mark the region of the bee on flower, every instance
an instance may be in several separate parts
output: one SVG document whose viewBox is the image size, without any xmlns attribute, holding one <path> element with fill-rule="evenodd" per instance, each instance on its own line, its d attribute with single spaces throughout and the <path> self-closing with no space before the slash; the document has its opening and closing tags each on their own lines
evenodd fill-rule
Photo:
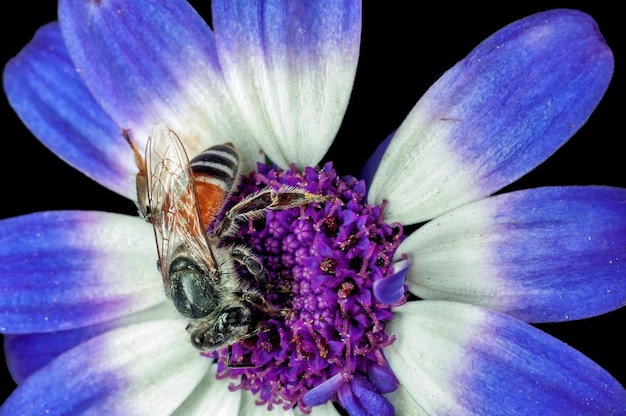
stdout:
<svg viewBox="0 0 626 416">
<path fill-rule="evenodd" d="M 187 1 L 59 0 L 57 19 L 41 27 L 4 68 L 3 85 L 9 104 L 26 127 L 49 149 L 74 168 L 137 206 L 133 213 L 73 209 L 30 212 L 0 220 L 0 322 L 8 368 L 17 386 L 0 408 L 0 414 L 311 414 L 315 415 L 504 414 L 617 414 L 626 413 L 626 391 L 619 380 L 585 355 L 535 326 L 589 318 L 620 309 L 626 300 L 626 189 L 610 184 L 509 187 L 550 157 L 583 126 L 608 91 L 614 72 L 614 56 L 593 17 L 581 10 L 555 9 L 518 17 L 482 41 L 429 87 L 399 125 L 388 128 L 368 150 L 361 136 L 348 137 L 349 150 L 332 146 L 358 95 L 353 89 L 358 64 L 365 65 L 369 6 L 358 1 L 272 2 L 214 1 L 205 21 Z M 373 153 L 355 172 L 343 172 L 353 155 L 369 150 Z"/>
</svg>

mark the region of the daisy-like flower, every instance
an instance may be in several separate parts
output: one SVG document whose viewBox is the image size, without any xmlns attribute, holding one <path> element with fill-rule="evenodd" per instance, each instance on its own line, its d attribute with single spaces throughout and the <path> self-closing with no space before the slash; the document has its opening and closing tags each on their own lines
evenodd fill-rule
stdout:
<svg viewBox="0 0 626 416">
<path fill-rule="evenodd" d="M 493 195 L 543 162 L 583 125 L 605 93 L 613 73 L 613 57 L 591 16 L 565 8 L 531 15 L 494 33 L 442 76 L 417 103 L 400 126 L 384 140 L 358 177 L 338 174 L 330 162 L 319 164 L 334 139 L 348 104 L 359 55 L 361 23 L 361 2 L 263 2 L 213 1 L 212 30 L 185 1 L 60 0 L 57 21 L 43 26 L 30 43 L 5 66 L 3 83 L 9 102 L 29 129 L 63 160 L 109 189 L 136 201 L 138 164 L 133 148 L 145 149 L 147 138 L 175 131 L 191 158 L 210 146 L 230 141 L 241 152 L 244 176 L 227 207 L 262 189 L 300 188 L 326 199 L 287 210 L 269 211 L 263 220 L 247 221 L 224 244 L 245 244 L 262 260 L 269 285 L 264 299 L 281 314 L 255 313 L 256 326 L 238 342 L 217 350 L 197 351 L 190 341 L 186 320 L 166 296 L 158 268 L 152 225 L 135 216 L 89 211 L 54 211 L 29 214 L 0 221 L 0 324 L 8 365 L 18 387 L 0 409 L 0 415 L 53 413 L 176 414 L 351 414 L 625 414 L 626 392 L 617 380 L 587 357 L 529 324 L 583 319 L 620 308 L 626 300 L 626 190 L 607 186 L 546 187 Z M 236 266 L 243 285 L 261 285 L 242 267 Z"/>
</svg>

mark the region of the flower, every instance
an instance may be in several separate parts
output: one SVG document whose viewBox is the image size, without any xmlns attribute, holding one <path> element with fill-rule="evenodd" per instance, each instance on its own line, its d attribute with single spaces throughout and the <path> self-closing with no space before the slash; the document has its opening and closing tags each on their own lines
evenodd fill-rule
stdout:
<svg viewBox="0 0 626 416">
<path fill-rule="evenodd" d="M 605 187 L 547 187 L 490 196 L 546 159 L 584 123 L 608 88 L 614 61 L 589 15 L 569 10 L 557 10 L 527 17 L 494 34 L 446 74 L 426 93 L 397 131 L 383 144 L 363 173 L 370 183 L 367 203 L 357 203 L 359 209 L 382 212 L 382 224 L 427 222 L 395 247 L 395 264 L 383 276 L 405 276 L 411 301 L 397 307 L 383 331 L 395 338 L 381 350 L 390 367 L 367 365 L 354 372 L 338 372 L 297 400 L 315 406 L 331 397 L 355 415 L 368 406 L 394 407 L 398 413 L 505 413 L 520 406 L 531 414 L 551 410 L 618 414 L 624 411 L 626 393 L 616 380 L 584 356 L 524 322 L 552 322 L 589 317 L 618 308 L 624 304 L 624 189 Z M 253 162 L 261 148 L 278 167 L 261 167 L 261 181 L 289 180 L 290 163 L 305 173 L 307 186 L 334 174 L 327 168 L 313 169 L 330 145 L 346 106 L 356 65 L 361 4 L 346 2 L 345 9 L 327 10 L 317 3 L 288 10 L 287 32 L 280 25 L 283 8 L 268 6 L 263 15 L 231 3 L 214 3 L 215 49 L 210 31 L 184 2 L 59 2 L 59 24 L 46 25 L 5 70 L 5 90 L 13 107 L 31 130 L 61 157 L 105 186 L 132 199 L 135 195 L 133 154 L 120 132 L 126 128 L 141 148 L 155 122 L 164 122 L 179 134 L 191 155 L 227 137 Z M 214 379 L 226 369 L 189 347 L 183 320 L 170 309 L 154 264 L 156 259 L 150 225 L 127 215 L 75 211 L 41 213 L 4 220 L 0 226 L 3 283 L 11 295 L 2 298 L 2 326 L 12 373 L 20 385 L 0 413 L 84 410 L 130 413 L 192 413 L 201 409 L 264 413 L 249 393 L 239 390 L 225 395 L 229 382 Z M 267 245 L 268 268 L 275 266 L 269 254 L 274 244 L 263 233 L 285 232 L 277 271 L 298 254 L 282 248 L 310 233 L 323 240 L 325 223 L 310 231 L 301 220 L 284 225 L 286 211 L 268 219 L 266 229 L 247 234 L 256 251 Z M 314 266 L 331 276 L 345 258 L 329 251 L 334 247 L 315 246 L 334 262 Z M 311 412 L 333 414 L 332 406 L 323 404 Z M 345 200 L 345 225 L 355 212 Z M 400 383 L 392 393 L 381 389 L 392 385 L 396 376 Z M 352 287 L 339 285 L 341 295 L 352 295 Z M 298 33 L 297 48 L 292 37 L 280 37 L 283 33 Z M 272 34 L 260 41 L 259 26 Z M 244 368 L 242 378 L 256 373 Z M 344 242 L 356 234 L 346 230 Z M 328 339 L 311 335 L 313 342 Z M 345 346 L 333 345 L 345 355 Z M 263 26 L 254 19 L 265 16 Z"/>
</svg>

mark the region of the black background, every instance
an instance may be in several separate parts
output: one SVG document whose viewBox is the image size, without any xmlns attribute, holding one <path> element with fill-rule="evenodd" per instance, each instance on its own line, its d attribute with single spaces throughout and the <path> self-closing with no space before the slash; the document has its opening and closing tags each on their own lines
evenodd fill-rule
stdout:
<svg viewBox="0 0 626 416">
<path fill-rule="evenodd" d="M 324 160 L 332 160 L 339 174 L 358 174 L 365 160 L 379 142 L 398 126 L 417 100 L 438 77 L 486 37 L 506 24 L 532 13 L 558 7 L 580 9 L 594 16 L 616 58 L 616 70 L 607 94 L 587 123 L 572 139 L 544 164 L 505 190 L 511 190 L 547 185 L 599 184 L 626 187 L 626 178 L 623 145 L 625 134 L 622 128 L 625 121 L 623 99 L 626 95 L 624 66 L 626 55 L 623 39 L 625 16 L 616 3 L 589 1 L 552 1 L 509 3 L 503 8 L 477 4 L 454 6 L 447 2 L 428 2 L 428 8 L 414 7 L 409 1 L 402 6 L 379 6 L 367 0 L 364 6 L 362 52 L 350 106 L 336 140 Z M 1 218 L 37 211 L 60 209 L 91 209 L 135 214 L 135 208 L 131 202 L 105 189 L 63 163 L 41 145 L 20 122 L 2 94 L 2 120 L 0 177 L 2 181 Z M 626 312 L 622 309 L 604 316 L 580 321 L 539 326 L 584 353 L 606 369 L 624 385 L 626 381 L 626 365 L 622 354 L 626 347 L 623 335 L 626 322 Z M 25 45 L 39 26 L 56 18 L 56 1 L 46 0 L 37 2 L 14 1 L 3 4 L 2 23 L 4 30 L 2 49 L 2 65 Z M 14 387 L 0 358 L 1 403 Z M 204 18 L 210 19 L 208 1 L 192 1 Z"/>
</svg>

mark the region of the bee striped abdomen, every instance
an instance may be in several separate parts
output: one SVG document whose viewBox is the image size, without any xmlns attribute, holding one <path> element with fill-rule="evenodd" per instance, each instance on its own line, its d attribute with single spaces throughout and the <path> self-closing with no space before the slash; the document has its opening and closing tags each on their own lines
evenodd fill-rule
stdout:
<svg viewBox="0 0 626 416">
<path fill-rule="evenodd" d="M 219 213 L 229 195 L 236 184 L 236 180 L 239 172 L 239 156 L 236 150 L 230 145 L 216 145 L 204 151 L 190 161 L 190 166 L 193 173 L 197 197 L 198 206 L 203 224 L 207 229 L 213 220 Z"/>
</svg>

